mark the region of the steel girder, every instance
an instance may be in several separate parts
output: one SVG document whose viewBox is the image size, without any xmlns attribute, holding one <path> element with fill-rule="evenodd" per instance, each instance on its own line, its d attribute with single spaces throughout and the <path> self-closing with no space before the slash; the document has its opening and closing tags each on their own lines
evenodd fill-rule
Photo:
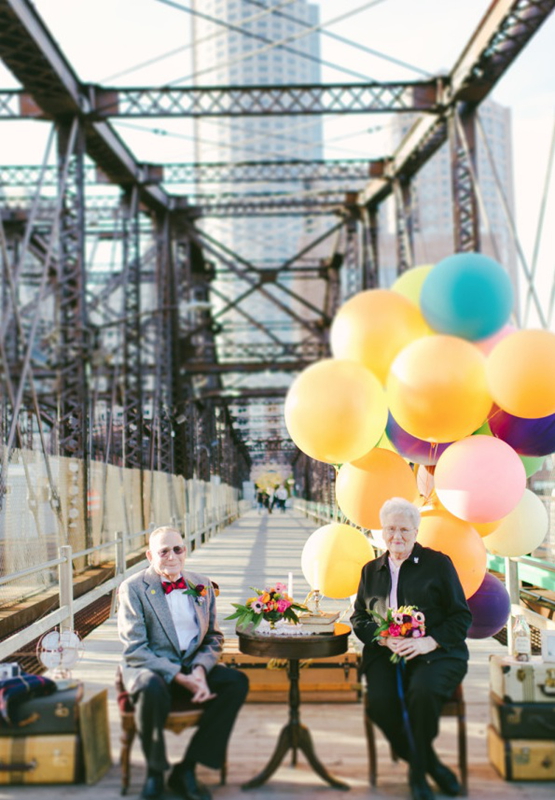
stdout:
<svg viewBox="0 0 555 800">
<path fill-rule="evenodd" d="M 102 119 L 117 117 L 160 117 L 183 116 L 189 117 L 334 114 L 408 112 L 413 111 L 438 112 L 443 104 L 444 83 L 442 78 L 435 78 L 427 81 L 410 82 L 296 85 L 257 85 L 240 86 L 105 88 L 90 85 L 88 92 L 93 118 Z"/>
<path fill-rule="evenodd" d="M 59 223 L 59 248 L 58 257 L 60 332 L 59 373 L 59 424 L 58 436 L 60 453 L 87 461 L 89 436 L 88 425 L 88 366 L 91 343 L 88 339 L 88 331 L 85 296 L 84 206 L 83 163 L 83 137 L 79 120 L 75 117 L 72 122 L 60 126 L 58 138 L 58 150 L 60 181 L 60 191 L 63 197 Z"/>
<path fill-rule="evenodd" d="M 146 463 L 143 436 L 143 406 L 142 389 L 143 385 L 141 347 L 141 261 L 138 196 L 138 192 L 135 188 L 127 198 L 127 215 L 124 219 L 123 240 L 124 277 L 123 284 L 123 304 L 122 311 L 124 335 L 124 372 L 123 376 L 124 394 L 123 403 L 124 425 L 124 462 L 125 466 L 142 470 Z"/>
<path fill-rule="evenodd" d="M 477 199 L 475 190 L 476 172 L 476 126 L 474 110 L 470 110 L 459 118 L 456 114 L 451 118 L 449 131 L 451 151 L 451 165 L 452 177 L 451 181 L 453 197 L 454 240 L 456 252 L 480 252 L 480 224 Z"/>
<path fill-rule="evenodd" d="M 259 161 L 232 163 L 213 162 L 196 163 L 141 164 L 141 170 L 149 183 L 205 185 L 211 183 L 218 184 L 300 182 L 312 181 L 316 183 L 333 181 L 337 191 L 337 185 L 343 182 L 364 181 L 368 179 L 372 169 L 372 161 L 355 159 L 324 160 Z M 0 185 L 23 187 L 35 187 L 38 182 L 41 168 L 33 165 L 0 165 Z M 84 171 L 86 185 L 105 184 L 109 181 L 95 166 L 88 164 Z M 55 168 L 47 167 L 42 177 L 43 186 L 55 186 L 57 178 Z M 1 105 L 2 93 L 0 91 L 0 120 L 2 116 Z"/>
<path fill-rule="evenodd" d="M 401 274 L 413 266 L 414 259 L 413 255 L 414 251 L 413 239 L 414 223 L 413 215 L 414 211 L 412 186 L 410 182 L 403 182 L 397 178 L 394 181 L 394 194 L 395 200 L 396 222 L 397 266 L 397 275 Z"/>
</svg>

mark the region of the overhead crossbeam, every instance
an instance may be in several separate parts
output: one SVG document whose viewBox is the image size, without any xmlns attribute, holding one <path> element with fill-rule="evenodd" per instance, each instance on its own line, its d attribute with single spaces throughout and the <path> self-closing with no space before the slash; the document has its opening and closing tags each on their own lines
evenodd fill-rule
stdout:
<svg viewBox="0 0 555 800">
<path fill-rule="evenodd" d="M 338 84 L 236 86 L 105 88 L 89 86 L 89 97 L 93 115 L 97 120 L 117 117 L 167 117 L 180 116 L 195 117 L 341 114 L 390 112 L 439 111 L 443 104 L 444 84 L 442 77 L 426 81 L 408 82 Z"/>
<path fill-rule="evenodd" d="M 374 161 L 359 159 L 340 159 L 336 160 L 315 160 L 259 161 L 232 163 L 215 162 L 195 163 L 140 164 L 145 182 L 150 183 L 205 185 L 209 183 L 221 184 L 294 182 L 299 181 L 332 182 L 336 185 L 344 181 L 359 181 L 368 179 L 372 175 Z M 12 187 L 36 187 L 41 173 L 41 167 L 34 165 L 0 165 L 0 184 Z M 94 165 L 87 165 L 84 172 L 86 184 L 106 184 L 109 179 Z M 57 178 L 55 168 L 47 166 L 42 172 L 42 182 L 44 186 L 56 186 Z"/>
</svg>

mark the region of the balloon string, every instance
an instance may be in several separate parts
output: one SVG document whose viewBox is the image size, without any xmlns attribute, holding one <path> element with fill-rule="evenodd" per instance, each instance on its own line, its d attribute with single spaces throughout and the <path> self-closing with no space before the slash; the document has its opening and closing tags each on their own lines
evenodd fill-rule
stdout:
<svg viewBox="0 0 555 800">
<path fill-rule="evenodd" d="M 411 757 L 415 757 L 416 749 L 415 744 L 410 723 L 404 690 L 403 681 L 403 674 L 405 667 L 405 663 L 403 659 L 397 662 L 396 668 L 397 688 L 401 706 L 403 723 L 411 755 Z"/>
</svg>

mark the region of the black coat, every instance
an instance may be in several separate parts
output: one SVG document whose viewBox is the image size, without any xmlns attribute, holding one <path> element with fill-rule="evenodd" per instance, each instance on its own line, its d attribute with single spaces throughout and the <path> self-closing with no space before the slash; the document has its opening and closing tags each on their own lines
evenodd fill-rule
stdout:
<svg viewBox="0 0 555 800">
<path fill-rule="evenodd" d="M 401 565 L 397 591 L 398 606 L 411 605 L 424 613 L 426 632 L 436 640 L 440 647 L 424 656 L 428 660 L 435 660 L 446 657 L 468 660 L 469 655 L 465 640 L 472 619 L 459 578 L 451 560 L 447 555 L 427 547 L 422 547 L 417 541 L 411 554 Z M 389 554 L 387 552 L 378 558 L 367 563 L 363 568 L 351 622 L 355 634 L 364 644 L 362 670 L 383 653 L 382 648 L 373 640 L 379 624 L 367 611 L 372 609 L 384 617 L 387 611 L 391 582 L 391 576 L 388 563 Z"/>
</svg>

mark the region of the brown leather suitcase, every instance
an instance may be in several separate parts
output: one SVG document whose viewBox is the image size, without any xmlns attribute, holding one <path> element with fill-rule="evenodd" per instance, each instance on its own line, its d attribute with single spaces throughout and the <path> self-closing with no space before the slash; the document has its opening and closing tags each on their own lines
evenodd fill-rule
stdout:
<svg viewBox="0 0 555 800">
<path fill-rule="evenodd" d="M 74 686 L 59 690 L 50 695 L 28 699 L 15 706 L 11 713 L 11 724 L 0 719 L 0 737 L 23 737 L 54 734 L 61 735 L 78 733 L 79 717 L 78 707 L 83 695 L 83 684 L 79 682 Z"/>
<path fill-rule="evenodd" d="M 0 737 L 0 784 L 30 784 L 71 783 L 80 781 L 82 776 L 81 759 L 81 751 L 78 735 L 50 735 L 52 736 L 12 737 Z"/>
<path fill-rule="evenodd" d="M 517 739 L 505 739 L 490 725 L 487 731 L 489 760 L 500 775 L 507 780 L 523 781 L 542 780 L 551 781 L 555 780 L 555 740 Z"/>
</svg>

